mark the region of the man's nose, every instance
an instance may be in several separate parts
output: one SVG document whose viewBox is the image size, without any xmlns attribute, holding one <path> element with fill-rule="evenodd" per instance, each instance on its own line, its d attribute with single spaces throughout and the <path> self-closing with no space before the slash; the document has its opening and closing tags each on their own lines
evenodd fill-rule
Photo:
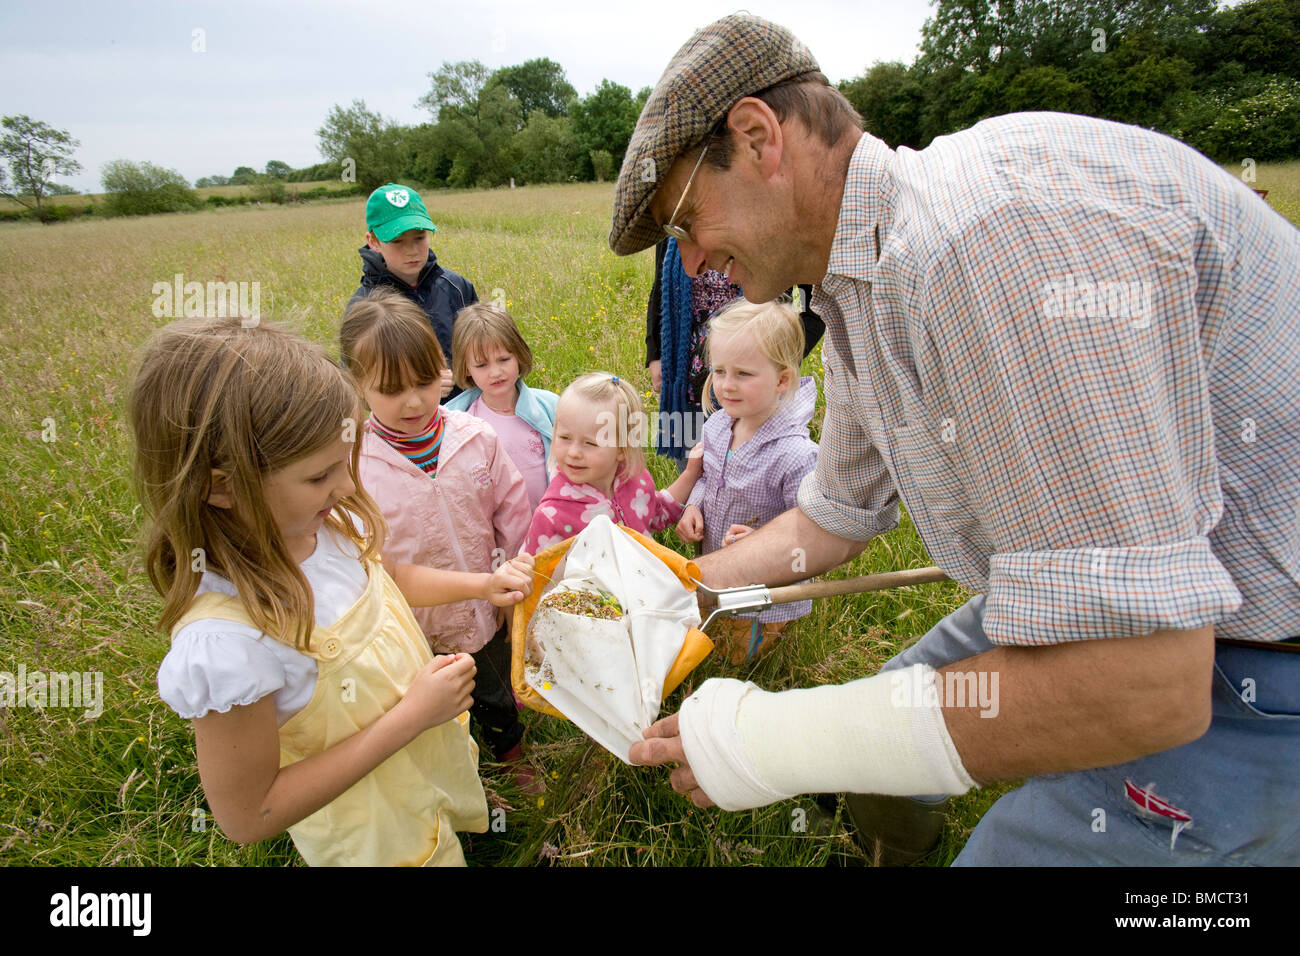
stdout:
<svg viewBox="0 0 1300 956">
<path fill-rule="evenodd" d="M 702 249 L 692 241 L 686 240 L 678 240 L 679 252 L 683 267 L 688 276 L 694 278 L 699 276 L 703 270 L 704 261 L 706 257 Z"/>
</svg>

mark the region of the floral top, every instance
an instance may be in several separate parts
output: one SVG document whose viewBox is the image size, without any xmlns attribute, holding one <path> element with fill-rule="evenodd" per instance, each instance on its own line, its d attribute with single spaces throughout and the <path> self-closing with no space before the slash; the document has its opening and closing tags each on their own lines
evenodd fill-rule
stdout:
<svg viewBox="0 0 1300 956">
<path fill-rule="evenodd" d="M 667 491 L 658 491 L 649 472 L 645 470 L 637 477 L 616 485 L 611 499 L 589 484 L 574 484 L 561 472 L 552 480 L 534 515 L 522 549 L 531 555 L 580 533 L 598 515 L 606 515 L 614 522 L 644 534 L 659 531 L 676 523 L 684 509 Z"/>
<path fill-rule="evenodd" d="M 687 391 L 688 400 L 695 406 L 701 405 L 701 390 L 708 371 L 708 364 L 704 345 L 708 330 L 709 319 L 720 309 L 742 295 L 740 287 L 729 282 L 724 274 L 709 269 L 692 281 L 691 290 L 693 315 L 690 346 L 690 363 Z"/>
</svg>

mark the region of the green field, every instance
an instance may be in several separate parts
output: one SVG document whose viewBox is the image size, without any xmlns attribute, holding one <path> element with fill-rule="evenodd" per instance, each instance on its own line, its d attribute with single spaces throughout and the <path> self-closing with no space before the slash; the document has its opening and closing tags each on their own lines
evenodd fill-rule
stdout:
<svg viewBox="0 0 1300 956">
<path fill-rule="evenodd" d="M 1254 170 L 1255 180 L 1247 184 L 1253 188 L 1267 192 L 1266 202 L 1293 223 L 1300 223 L 1300 159 L 1284 163 L 1259 164 Z M 1223 166 L 1231 174 L 1240 177 L 1245 171 L 1241 164 Z"/>
<path fill-rule="evenodd" d="M 306 206 L 237 208 L 133 219 L 0 226 L 0 294 L 8 314 L 0 334 L 0 388 L 10 399 L 0 418 L 0 449 L 10 463 L 10 478 L 0 489 L 0 614 L 5 638 L 0 670 L 102 671 L 105 712 L 94 719 L 72 709 L 14 707 L 0 713 L 0 863 L 52 865 L 295 864 L 300 862 L 287 837 L 246 848 L 225 841 L 204 809 L 190 729 L 157 698 L 155 676 L 168 642 L 155 628 L 159 602 L 144 576 L 136 549 L 140 513 L 129 487 L 129 447 L 122 409 L 133 353 L 168 318 L 152 314 L 154 282 L 259 281 L 262 314 L 332 347 L 343 307 L 357 284 L 364 208 L 360 200 Z M 464 837 L 470 863 L 537 865 L 780 865 L 864 863 L 836 812 L 823 816 L 811 797 L 739 814 L 693 809 L 669 789 L 666 771 L 627 768 L 565 723 L 529 712 L 527 744 L 549 787 L 542 798 L 520 794 L 499 767 L 483 765 L 491 804 L 506 809 L 504 832 Z M 652 262 L 648 254 L 619 260 L 605 246 L 613 187 L 585 185 L 429 195 L 438 259 L 472 279 L 485 300 L 500 290 L 538 356 L 530 384 L 558 391 L 583 370 L 606 369 L 633 380 L 649 395 L 642 330 Z M 846 680 L 866 675 L 966 598 L 956 585 L 939 583 L 873 596 L 820 601 L 773 656 L 748 671 L 706 661 L 686 685 L 720 674 L 748 676 L 769 689 Z M 930 564 L 917 536 L 905 520 L 838 576 Z M 926 863 L 947 864 L 1003 786 L 956 800 L 943 841 Z M 1256 187 L 1275 189 L 1268 199 L 1300 221 L 1300 164 L 1260 170 Z M 660 459 L 651 466 L 662 483 L 672 466 Z M 804 370 L 821 378 L 818 350 Z M 667 702 L 675 711 L 684 689 Z"/>
<path fill-rule="evenodd" d="M 108 194 L 100 193 L 77 193 L 79 194 L 48 196 L 42 201 L 49 206 L 62 205 L 78 211 L 90 203 L 103 204 Z M 229 185 L 197 188 L 193 191 L 200 199 L 205 200 L 212 195 L 228 198 L 253 195 L 254 186 L 246 185 Z M 291 194 L 303 193 L 317 187 L 323 187 L 333 190 L 339 189 L 342 184 L 337 180 L 305 182 L 288 182 L 284 184 L 287 192 Z M 7 197 L 0 197 L 0 211 L 19 210 L 27 207 Z"/>
</svg>

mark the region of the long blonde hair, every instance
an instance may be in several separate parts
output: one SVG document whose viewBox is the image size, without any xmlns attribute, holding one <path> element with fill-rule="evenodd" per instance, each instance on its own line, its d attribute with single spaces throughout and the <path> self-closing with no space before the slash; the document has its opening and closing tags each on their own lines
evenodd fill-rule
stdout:
<svg viewBox="0 0 1300 956">
<path fill-rule="evenodd" d="M 800 315 L 788 301 L 778 300 L 756 304 L 742 298 L 736 300 L 710 319 L 705 345 L 707 355 L 709 343 L 717 335 L 731 336 L 742 334 L 757 345 L 760 353 L 781 371 L 791 370 L 793 384 L 781 398 L 784 402 L 797 392 L 805 345 L 805 335 Z M 701 391 L 701 407 L 706 414 L 712 414 L 717 408 L 712 399 L 713 374 L 711 367 Z"/>
<path fill-rule="evenodd" d="M 291 646 L 308 650 L 315 623 L 313 593 L 289 551 L 265 500 L 263 482 L 271 474 L 358 430 L 364 406 L 348 376 L 319 347 L 264 321 L 246 329 L 239 318 L 181 320 L 158 330 L 141 351 L 127 407 L 135 444 L 133 483 L 147 515 L 146 566 L 150 580 L 164 600 L 159 628 L 168 634 L 194 598 L 204 567 L 230 580 L 251 620 L 267 634 Z M 361 442 L 355 440 L 348 468 L 357 492 L 340 500 L 324 524 L 356 543 L 364 561 L 378 558 L 386 528 L 377 504 L 361 487 L 357 471 Z M 215 469 L 227 472 L 234 506 L 226 509 L 208 504 Z M 350 515 L 360 519 L 365 535 L 354 528 Z"/>
<path fill-rule="evenodd" d="M 646 467 L 643 445 L 647 435 L 648 422 L 639 394 L 629 382 L 607 372 L 601 371 L 584 374 L 574 381 L 562 392 L 557 403 L 557 415 L 566 398 L 578 398 L 594 404 L 608 405 L 617 419 L 602 426 L 602 431 L 613 428 L 614 443 L 624 455 L 624 460 L 615 476 L 614 486 L 639 475 Z"/>
</svg>

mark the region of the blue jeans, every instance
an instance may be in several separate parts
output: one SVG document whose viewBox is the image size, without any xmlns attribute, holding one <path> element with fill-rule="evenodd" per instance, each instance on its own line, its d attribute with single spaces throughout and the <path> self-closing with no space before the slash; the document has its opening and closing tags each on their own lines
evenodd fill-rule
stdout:
<svg viewBox="0 0 1300 956">
<path fill-rule="evenodd" d="M 1216 651 L 1211 728 L 1194 742 L 1127 763 L 1086 771 L 1037 776 L 996 802 L 984 816 L 953 865 L 1300 865 L 1300 653 L 1252 649 L 1220 644 Z M 937 668 L 993 648 L 982 628 L 984 597 L 976 596 L 882 668 L 887 670 L 924 662 Z M 1158 815 L 1143 815 L 1126 792 L 1126 782 L 1151 791 L 1192 817 L 1192 825 L 1173 838 L 1174 819 Z"/>
</svg>

